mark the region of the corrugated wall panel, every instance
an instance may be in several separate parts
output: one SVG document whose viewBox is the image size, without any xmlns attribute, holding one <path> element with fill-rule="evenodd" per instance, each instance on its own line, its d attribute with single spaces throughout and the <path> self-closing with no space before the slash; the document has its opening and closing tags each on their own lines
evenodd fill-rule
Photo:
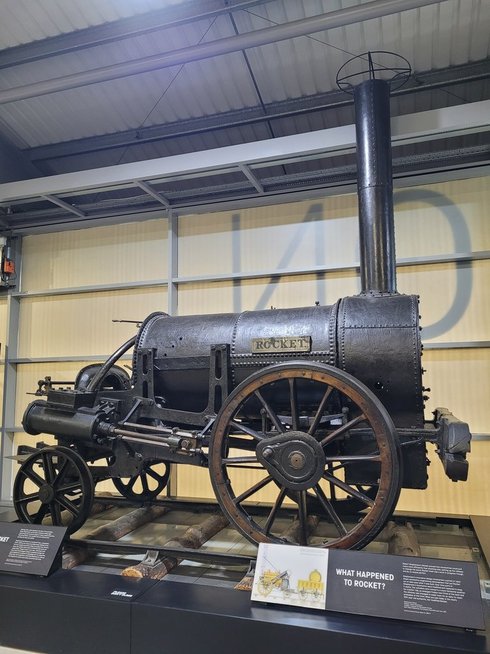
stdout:
<svg viewBox="0 0 490 654">
<path fill-rule="evenodd" d="M 427 416 L 438 406 L 445 406 L 460 419 L 468 422 L 472 431 L 476 433 L 490 433 L 490 413 L 489 408 L 490 386 L 490 348 L 480 349 L 425 350 L 423 356 L 423 365 L 427 370 L 424 376 L 424 385 L 431 388 L 430 399 L 427 404 Z M 472 457 L 473 462 L 478 465 L 476 458 Z"/>
<path fill-rule="evenodd" d="M 307 306 L 312 306 L 318 301 L 322 305 L 331 305 L 344 295 L 351 295 L 359 292 L 359 277 L 353 272 L 343 274 L 283 276 L 279 278 L 268 278 L 231 282 L 187 284 L 181 286 L 179 292 L 179 311 L 181 315 L 190 314 L 236 312 L 274 308 L 289 308 Z"/>
<path fill-rule="evenodd" d="M 424 376 L 424 385 L 431 387 L 430 399 L 427 403 L 426 416 L 430 417 L 431 411 L 438 406 L 448 407 L 451 412 L 461 420 L 467 421 L 474 433 L 490 433 L 490 417 L 488 405 L 490 394 L 490 349 L 460 349 L 440 351 L 424 350 L 423 365 L 427 370 Z M 432 463 L 429 469 L 429 487 L 427 491 L 402 490 L 399 506 L 400 510 L 445 512 L 464 515 L 473 514 L 490 515 L 490 487 L 488 483 L 488 471 L 490 463 L 490 441 L 473 441 L 469 457 L 469 478 L 467 482 L 451 483 L 445 475 L 440 460 L 433 447 L 429 446 L 429 452 Z M 470 331 L 467 338 L 473 338 Z"/>
<path fill-rule="evenodd" d="M 76 286 L 118 283 L 137 281 L 163 279 L 167 278 L 167 219 L 162 219 L 111 226 L 25 237 L 23 245 L 22 290 L 27 292 Z"/>
<path fill-rule="evenodd" d="M 6 296 L 0 297 L 0 421 L 3 421 L 3 401 L 4 379 L 4 365 L 6 350 L 7 320 L 7 301 Z"/>
<path fill-rule="evenodd" d="M 179 274 L 183 276 L 197 274 L 225 273 L 308 267 L 327 264 L 338 265 L 351 263 L 356 258 L 357 218 L 357 208 L 354 196 L 339 196 L 312 202 L 301 202 L 233 212 L 225 212 L 210 215 L 207 226 L 201 218 L 187 217 L 180 218 L 179 245 Z M 338 243 L 339 234 L 342 234 L 342 248 Z M 197 257 L 199 252 L 206 252 L 206 257 Z"/>
<path fill-rule="evenodd" d="M 201 216 L 184 216 L 179 219 L 179 275 L 184 276 L 309 267 L 319 265 L 351 265 L 358 261 L 357 196 L 350 194 L 321 199 L 229 212 L 223 212 Z M 418 257 L 469 252 L 490 249 L 490 223 L 487 219 L 487 208 L 490 204 L 490 185 L 488 177 L 399 190 L 395 195 L 396 248 L 398 258 Z"/>
<path fill-rule="evenodd" d="M 488 300 L 488 290 L 490 286 L 490 260 L 457 264 L 441 264 L 424 266 L 404 267 L 398 270 L 398 291 L 406 293 L 420 295 L 420 312 L 422 316 L 421 324 L 424 328 L 422 334 L 423 339 L 429 342 L 443 341 L 490 340 L 490 304 Z"/>
<path fill-rule="evenodd" d="M 7 300 L 6 295 L 2 295 L 4 296 L 0 296 L 0 362 L 3 362 L 5 358 L 5 344 L 6 340 L 7 320 Z M 6 289 L 4 292 L 6 293 Z"/>
<path fill-rule="evenodd" d="M 167 305 L 166 288 L 148 288 L 143 289 L 48 297 L 26 298 L 22 300 L 20 313 L 19 352 L 20 357 L 108 355 L 135 333 L 136 325 L 123 323 L 113 323 L 113 319 L 140 321 L 153 311 L 166 311 Z"/>
<path fill-rule="evenodd" d="M 487 218 L 490 201 L 490 177 L 473 178 L 404 189 L 395 192 L 396 248 L 398 257 L 423 256 L 456 252 L 465 253 L 490 249 L 490 223 Z"/>
<path fill-rule="evenodd" d="M 427 490 L 416 490 L 404 489 L 401 493 L 397 508 L 405 511 L 443 513 L 466 516 L 471 515 L 490 515 L 490 489 L 487 472 L 490 465 L 490 448 L 488 442 L 477 441 L 472 443 L 472 451 L 469 456 L 470 468 L 468 481 L 453 483 L 445 475 L 441 461 L 430 447 L 429 459 L 432 463 L 428 470 L 429 480 Z"/>
</svg>

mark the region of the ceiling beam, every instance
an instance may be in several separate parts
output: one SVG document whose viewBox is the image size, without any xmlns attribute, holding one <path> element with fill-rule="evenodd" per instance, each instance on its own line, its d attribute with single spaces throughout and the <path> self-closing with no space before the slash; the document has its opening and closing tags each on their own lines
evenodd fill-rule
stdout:
<svg viewBox="0 0 490 654">
<path fill-rule="evenodd" d="M 225 54 L 324 31 L 432 4 L 439 4 L 448 0 L 373 0 L 366 3 L 278 25 L 177 50 L 70 74 L 62 77 L 50 79 L 0 91 L 0 104 L 15 102 L 21 100 L 116 79 L 201 60 Z"/>
<path fill-rule="evenodd" d="M 16 146 L 11 143 L 9 139 L 4 136 L 0 135 L 0 183 L 22 179 L 35 178 L 40 176 L 41 172 L 32 162 L 25 151 L 19 150 Z"/>
<path fill-rule="evenodd" d="M 284 186 L 263 195 L 256 194 L 243 196 L 237 194 L 205 201 L 199 198 L 176 203 L 172 207 L 172 213 L 176 215 L 201 214 L 223 211 L 235 211 L 241 209 L 274 205 L 303 200 L 323 199 L 328 196 L 355 192 L 356 188 L 355 166 L 350 176 L 346 167 L 330 169 L 325 177 L 314 183 L 307 179 L 305 184 L 290 187 Z M 3 227 L 13 234 L 28 234 L 87 228 L 93 226 L 118 224 L 153 219 L 162 217 L 162 210 L 158 205 L 150 208 L 124 205 L 110 208 L 106 207 L 102 209 L 92 208 L 86 217 L 82 219 L 59 213 L 37 211 L 26 214 L 10 214 L 10 222 Z M 422 156 L 416 165 L 421 166 L 417 171 L 405 172 L 404 158 L 394 160 L 395 166 L 393 183 L 395 189 L 425 184 L 429 184 L 453 180 L 488 176 L 490 172 L 490 163 L 488 157 L 477 165 L 467 164 L 461 169 L 459 162 L 451 167 L 447 165 L 447 151 Z M 410 169 L 415 163 L 410 156 L 408 165 Z M 470 153 L 469 158 L 474 159 L 474 155 Z"/>
<path fill-rule="evenodd" d="M 240 164 L 258 167 L 264 165 L 288 163 L 306 156 L 319 157 L 351 152 L 355 149 L 355 125 L 350 125 L 300 134 L 208 150 L 58 175 L 37 179 L 0 184 L 0 202 L 6 204 L 31 198 L 37 198 L 48 195 L 63 196 L 79 192 L 132 185 L 137 179 L 139 182 L 187 176 L 196 177 L 208 174 L 234 172 Z M 393 145 L 400 145 L 486 131 L 490 131 L 490 100 L 395 117 L 391 121 Z"/>
<path fill-rule="evenodd" d="M 268 0 L 229 0 L 225 3 L 221 0 L 188 0 L 187 2 L 144 13 L 59 35 L 8 48 L 0 51 L 0 69 L 19 65 L 117 41 L 164 29 L 176 27 L 192 22 L 214 17 L 234 11 L 246 9 L 263 3 Z"/>
<path fill-rule="evenodd" d="M 188 137 L 193 135 L 251 124 L 261 123 L 267 120 L 277 120 L 289 117 L 341 108 L 353 105 L 353 99 L 340 90 L 335 90 L 308 96 L 265 104 L 266 114 L 261 105 L 242 108 L 222 113 L 136 129 L 43 145 L 24 150 L 32 162 L 74 156 L 81 154 L 181 137 Z M 414 74 L 404 87 L 393 92 L 391 96 L 398 96 L 431 91 L 456 85 L 474 83 L 490 78 L 490 58 L 468 64 Z"/>
<path fill-rule="evenodd" d="M 265 189 L 257 177 L 252 171 L 248 165 L 243 163 L 239 163 L 238 166 L 239 168 L 247 179 L 252 185 L 259 194 L 263 194 Z"/>
<path fill-rule="evenodd" d="M 80 217 L 85 217 L 86 214 L 82 211 L 74 206 L 64 201 L 57 197 L 50 195 L 41 195 L 42 199 L 50 202 L 67 211 L 76 215 Z"/>
<path fill-rule="evenodd" d="M 142 181 L 136 180 L 135 185 L 137 186 L 147 194 L 154 198 L 158 202 L 166 207 L 167 209 L 170 208 L 170 204 L 168 200 L 155 190 L 147 183 Z"/>
</svg>

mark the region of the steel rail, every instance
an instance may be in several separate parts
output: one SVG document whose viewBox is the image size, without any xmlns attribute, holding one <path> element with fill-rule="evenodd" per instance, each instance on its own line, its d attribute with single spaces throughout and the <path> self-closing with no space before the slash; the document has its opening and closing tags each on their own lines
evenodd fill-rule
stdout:
<svg viewBox="0 0 490 654">
<path fill-rule="evenodd" d="M 229 554 L 216 551 L 186 548 L 175 548 L 150 544 L 136 544 L 125 542 L 70 538 L 65 544 L 71 546 L 102 552 L 128 554 L 136 553 L 140 552 L 144 553 L 149 550 L 157 551 L 160 554 L 174 558 L 180 559 L 191 560 L 203 563 L 221 563 L 227 565 L 248 566 L 251 560 L 255 560 L 257 556 L 249 555 Z"/>
</svg>

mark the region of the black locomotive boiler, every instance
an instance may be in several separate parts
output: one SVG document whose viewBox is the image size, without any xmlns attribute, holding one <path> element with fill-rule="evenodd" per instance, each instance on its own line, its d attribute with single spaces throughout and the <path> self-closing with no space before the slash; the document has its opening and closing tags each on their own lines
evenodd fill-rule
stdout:
<svg viewBox="0 0 490 654">
<path fill-rule="evenodd" d="M 22 424 L 28 434 L 54 434 L 57 446 L 32 448 L 21 465 L 14 484 L 14 504 L 20 520 L 36 523 L 51 519 L 54 524 L 66 524 L 70 532 L 78 530 L 90 512 L 96 483 L 110 478 L 123 495 L 136 501 L 150 501 L 161 493 L 169 480 L 170 463 L 208 467 L 216 499 L 233 525 L 252 542 L 284 542 L 285 516 L 294 512 L 299 543 L 341 548 L 361 548 L 373 539 L 392 514 L 402 487 L 424 489 L 427 485 L 426 442 L 434 442 L 447 474 L 454 481 L 466 479 L 471 435 L 467 424 L 457 420 L 447 409 L 438 409 L 430 423 L 424 417 L 418 297 L 399 294 L 396 289 L 389 107 L 390 82 L 377 77 L 370 57 L 371 76 L 354 89 L 356 114 L 361 271 L 361 293 L 328 306 L 243 312 L 235 314 L 172 317 L 160 312 L 150 315 L 141 325 L 136 336 L 119 348 L 103 365 L 91 365 L 79 372 L 73 388 L 59 389 L 47 384 L 47 399 L 36 399 L 26 410 Z M 131 376 L 116 362 L 132 348 L 134 354 Z M 311 515 L 320 517 L 329 529 L 310 534 Z M 265 496 L 269 503 L 259 516 L 253 506 Z"/>
</svg>

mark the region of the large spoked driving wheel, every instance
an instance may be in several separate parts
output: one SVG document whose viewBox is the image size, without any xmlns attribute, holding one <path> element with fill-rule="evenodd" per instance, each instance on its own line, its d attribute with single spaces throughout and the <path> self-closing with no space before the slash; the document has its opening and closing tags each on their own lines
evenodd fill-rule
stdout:
<svg viewBox="0 0 490 654">
<path fill-rule="evenodd" d="M 166 486 L 168 482 L 170 473 L 170 466 L 167 462 L 149 461 L 144 466 L 141 472 L 137 475 L 126 478 L 113 478 L 113 482 L 119 493 L 128 499 L 135 502 L 144 502 L 156 499 Z"/>
<path fill-rule="evenodd" d="M 299 544 L 359 550 L 372 540 L 384 525 L 394 509 L 400 490 L 400 457 L 395 428 L 387 411 L 373 393 L 354 377 L 336 368 L 321 363 L 289 362 L 268 367 L 252 375 L 236 388 L 224 404 L 215 422 L 209 450 L 209 466 L 214 491 L 224 513 L 247 538 L 254 542 L 290 542 L 290 533 L 296 533 Z M 364 510 L 349 521 L 339 509 L 339 495 L 348 503 L 354 501 Z M 317 518 L 328 527 L 333 535 L 320 537 L 310 534 L 311 526 Z M 251 505 L 257 501 L 273 503 L 267 515 L 259 518 Z M 284 516 L 292 510 L 296 513 L 296 530 L 286 532 Z"/>
<path fill-rule="evenodd" d="M 15 479 L 13 491 L 13 500 L 16 513 L 22 522 L 40 524 L 45 520 L 56 526 L 66 526 L 68 534 L 78 530 L 89 516 L 93 501 L 94 491 L 94 482 L 87 464 L 75 451 L 65 447 L 48 447 L 32 454 L 22 463 Z"/>
</svg>

